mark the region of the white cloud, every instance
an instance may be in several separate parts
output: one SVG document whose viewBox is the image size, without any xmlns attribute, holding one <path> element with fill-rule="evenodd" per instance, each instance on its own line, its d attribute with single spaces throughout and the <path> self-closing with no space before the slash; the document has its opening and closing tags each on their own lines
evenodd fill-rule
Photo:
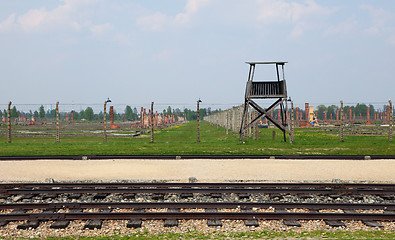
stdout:
<svg viewBox="0 0 395 240">
<path fill-rule="evenodd" d="M 2 22 L 0 24 L 0 32 L 8 31 L 12 29 L 15 22 L 15 14 L 11 14 L 9 17 Z"/>
<path fill-rule="evenodd" d="M 328 7 L 322 6 L 318 4 L 313 0 L 307 0 L 302 3 L 294 2 L 290 2 L 283 0 L 256 0 L 257 14 L 256 20 L 262 25 L 275 24 L 283 23 L 284 24 L 291 24 L 293 28 L 290 34 L 290 37 L 300 37 L 305 31 L 313 29 L 318 29 L 323 27 L 318 22 L 326 17 L 331 15 L 335 10 Z"/>
<path fill-rule="evenodd" d="M 53 9 L 49 10 L 45 8 L 32 9 L 23 14 L 18 16 L 14 14 L 12 14 L 0 24 L 0 31 L 19 31 L 27 33 L 36 32 L 43 32 L 49 30 L 62 30 L 69 29 L 77 31 L 85 28 L 96 34 L 98 33 L 102 33 L 110 28 L 109 24 L 94 24 L 89 20 L 91 13 L 91 9 L 93 5 L 99 2 L 98 0 L 62 0 L 60 5 Z"/>
<path fill-rule="evenodd" d="M 175 24 L 184 25 L 189 23 L 194 14 L 198 12 L 198 10 L 205 6 L 209 3 L 209 0 L 189 0 L 185 8 L 185 11 L 182 13 L 177 14 L 173 20 Z"/>
<path fill-rule="evenodd" d="M 160 12 L 156 12 L 147 16 L 140 17 L 136 20 L 137 25 L 146 30 L 153 31 L 161 31 L 169 27 L 175 27 L 184 26 L 190 23 L 195 14 L 202 8 L 208 4 L 211 0 L 188 0 L 183 12 L 179 13 L 174 16 L 169 16 L 164 14 Z"/>
<path fill-rule="evenodd" d="M 91 25 L 90 28 L 90 30 L 93 34 L 98 35 L 102 35 L 110 31 L 113 27 L 111 24 L 107 23 L 105 24 Z"/>
<path fill-rule="evenodd" d="M 349 35 L 355 33 L 358 29 L 359 31 L 359 26 L 358 22 L 354 19 L 347 19 L 347 20 L 336 25 L 333 25 L 329 27 L 328 28 L 324 33 L 325 36 L 336 35 Z"/>
<path fill-rule="evenodd" d="M 155 60 L 161 62 L 170 60 L 175 54 L 175 51 L 174 51 L 170 49 L 165 49 L 153 55 L 153 60 Z"/>
<path fill-rule="evenodd" d="M 384 9 L 380 8 L 376 8 L 372 6 L 368 5 L 360 5 L 360 9 L 367 10 L 370 15 L 371 20 L 371 24 L 367 27 L 363 29 L 363 32 L 367 35 L 382 37 L 386 39 L 388 43 L 395 46 L 395 31 L 394 20 L 393 22 L 394 15 L 392 14 L 388 11 Z"/>
<path fill-rule="evenodd" d="M 385 10 L 380 8 L 375 8 L 369 5 L 361 5 L 360 8 L 369 12 L 371 19 L 371 26 L 364 28 L 364 32 L 369 35 L 378 35 L 382 33 L 382 32 L 386 30 L 386 25 L 389 20 L 391 20 L 391 14 Z"/>
<path fill-rule="evenodd" d="M 142 17 L 138 19 L 137 18 L 136 24 L 144 29 L 152 31 L 158 31 L 163 30 L 165 25 L 169 24 L 169 21 L 170 17 L 166 16 L 166 15 L 159 12 L 157 12 L 151 15 Z"/>
</svg>

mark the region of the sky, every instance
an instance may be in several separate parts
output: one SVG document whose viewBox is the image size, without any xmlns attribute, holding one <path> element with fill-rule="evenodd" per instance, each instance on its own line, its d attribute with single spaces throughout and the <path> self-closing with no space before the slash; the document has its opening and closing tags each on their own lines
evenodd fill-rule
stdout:
<svg viewBox="0 0 395 240">
<path fill-rule="evenodd" d="M 158 107 L 170 105 L 193 108 L 198 98 L 202 99 L 202 106 L 227 107 L 243 103 L 249 67 L 245 61 L 286 61 L 285 74 L 289 95 L 297 105 L 338 104 L 341 99 L 346 103 L 364 103 L 385 104 L 390 99 L 395 100 L 395 0 L 300 0 L 174 0 L 170 1 L 150 0 L 1 0 L 0 5 L 0 109 L 4 109 L 9 100 L 20 106 L 31 104 L 54 104 L 58 101 L 65 106 L 87 104 L 101 105 L 109 97 L 114 106 L 148 106 L 153 100 Z M 274 67 L 256 67 L 256 79 L 274 80 Z"/>
</svg>

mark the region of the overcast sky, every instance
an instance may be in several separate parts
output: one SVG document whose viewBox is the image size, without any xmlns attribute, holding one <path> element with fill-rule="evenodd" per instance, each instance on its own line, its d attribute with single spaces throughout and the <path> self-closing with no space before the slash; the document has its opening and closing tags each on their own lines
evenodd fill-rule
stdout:
<svg viewBox="0 0 395 240">
<path fill-rule="evenodd" d="M 338 103 L 342 98 L 345 102 L 384 103 L 391 99 L 395 101 L 395 1 L 391 0 L 307 0 L 303 1 L 289 0 L 143 0 L 139 1 L 111 0 L 1 0 L 0 5 L 0 78 L 1 88 L 0 101 L 2 109 L 10 100 L 18 104 L 77 103 L 93 103 L 102 104 L 108 97 L 116 104 L 148 104 L 152 101 L 159 104 L 179 104 L 185 106 L 193 105 L 199 97 L 206 104 L 234 105 L 243 103 L 248 71 L 247 61 L 286 61 L 286 76 L 289 96 L 297 103 L 329 104 Z M 256 73 L 266 79 L 271 78 L 274 68 L 264 69 L 257 68 Z"/>
</svg>

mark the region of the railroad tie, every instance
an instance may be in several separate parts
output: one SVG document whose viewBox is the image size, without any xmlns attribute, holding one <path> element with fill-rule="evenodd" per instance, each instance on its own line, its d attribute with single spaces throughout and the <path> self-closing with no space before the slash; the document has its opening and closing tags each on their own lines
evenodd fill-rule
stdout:
<svg viewBox="0 0 395 240">
<path fill-rule="evenodd" d="M 366 225 L 367 226 L 372 227 L 376 227 L 383 228 L 384 226 L 376 221 L 372 220 L 362 220 L 362 223 Z M 356 213 L 358 212 L 352 209 L 343 209 L 344 213 Z"/>
<path fill-rule="evenodd" d="M 328 225 L 332 227 L 345 227 L 345 225 L 342 221 L 338 220 L 330 220 L 324 219 L 324 222 Z"/>
<path fill-rule="evenodd" d="M 301 225 L 297 220 L 289 219 L 283 219 L 283 224 L 287 226 L 297 227 L 301 227 Z M 276 207 L 275 212 L 282 213 L 288 213 L 288 211 L 284 208 L 277 208 Z"/>
<path fill-rule="evenodd" d="M 31 221 L 29 220 L 17 226 L 17 229 L 22 229 L 37 228 L 39 224 L 37 220 Z M 13 209 L 12 214 L 23 214 L 27 212 L 24 210 L 14 210 Z M 6 221 L 4 225 L 5 225 L 10 221 Z"/>
<path fill-rule="evenodd" d="M 126 227 L 129 228 L 141 228 L 142 224 L 142 220 L 140 219 L 132 219 L 128 221 Z M 146 211 L 143 209 L 134 209 L 133 212 L 138 213 L 143 213 Z"/>
<path fill-rule="evenodd" d="M 127 194 L 123 194 L 123 198 L 130 199 L 134 199 L 136 194 L 134 193 L 125 193 Z"/>
<path fill-rule="evenodd" d="M 252 219 L 248 219 L 244 220 L 244 222 L 245 226 L 250 227 L 259 227 L 259 223 L 257 219 L 256 219 L 250 218 Z M 253 210 L 249 208 L 250 209 L 241 209 L 241 212 L 245 212 L 249 213 L 253 212 Z"/>
<path fill-rule="evenodd" d="M 45 199 L 52 199 L 57 198 L 58 194 L 56 193 L 47 193 L 43 195 L 42 196 L 43 201 Z"/>
<path fill-rule="evenodd" d="M 106 198 L 109 194 L 107 193 L 98 193 L 94 195 L 93 199 L 96 200 L 102 200 Z"/>
<path fill-rule="evenodd" d="M 71 221 L 69 220 L 58 220 L 56 221 L 52 224 L 51 224 L 50 228 L 55 229 L 62 229 L 67 228 Z M 82 211 L 82 209 L 70 209 L 69 213 L 81 213 Z"/>
<path fill-rule="evenodd" d="M 221 198 L 222 198 L 222 193 L 212 193 L 210 194 L 211 198 L 218 198 L 216 199 Z"/>
<path fill-rule="evenodd" d="M 32 229 L 34 229 L 38 227 L 40 223 L 39 220 L 27 220 L 26 222 L 17 226 L 17 229 L 23 229 L 23 230 L 31 228 Z M 44 213 L 53 213 L 54 211 L 54 209 L 47 209 L 42 212 Z M 23 213 L 26 211 L 21 211 L 18 213 Z M 15 211 L 16 213 L 19 211 Z"/>
<path fill-rule="evenodd" d="M 38 227 L 39 225 L 39 221 L 37 220 L 28 220 L 28 221 L 17 226 L 17 229 L 21 229 L 23 230 L 31 228 L 33 229 Z"/>
<path fill-rule="evenodd" d="M 67 228 L 70 223 L 70 221 L 68 220 L 59 220 L 57 221 L 56 221 L 52 224 L 51 224 L 50 228 L 55 229 L 62 229 Z"/>
<path fill-rule="evenodd" d="M 377 221 L 369 220 L 362 220 L 362 224 L 363 223 L 367 226 L 372 227 L 376 227 L 383 228 L 384 226 L 378 222 Z"/>
<path fill-rule="evenodd" d="M 96 229 L 101 229 L 103 221 L 104 220 L 97 219 L 94 219 L 90 220 L 85 224 L 84 229 L 86 229 L 86 228 L 91 230 Z M 101 209 L 100 212 L 107 213 L 111 212 L 111 210 L 109 209 Z"/>
<path fill-rule="evenodd" d="M 222 227 L 222 223 L 220 219 L 208 219 L 207 222 L 208 227 Z M 218 211 L 218 209 L 205 209 L 205 212 L 212 213 L 217 213 Z"/>
<path fill-rule="evenodd" d="M 178 220 L 176 219 L 166 219 L 164 222 L 164 227 L 177 227 L 178 225 Z M 181 211 L 177 208 L 170 208 L 166 211 L 168 212 L 177 213 L 175 212 L 179 212 Z"/>
<path fill-rule="evenodd" d="M 10 221 L 2 220 L 0 222 L 0 227 L 2 227 L 8 224 L 9 222 Z"/>
<path fill-rule="evenodd" d="M 156 193 L 158 194 L 153 194 L 151 198 L 153 199 L 151 200 L 164 200 L 164 196 L 166 196 L 162 193 Z"/>
<path fill-rule="evenodd" d="M 189 198 L 193 198 L 193 193 L 181 193 L 180 196 L 180 198 L 184 199 Z"/>
<path fill-rule="evenodd" d="M 333 220 L 323 219 L 326 224 L 332 227 L 345 227 L 345 225 L 342 221 L 338 220 Z M 320 211 L 316 210 L 310 210 L 311 213 L 317 213 Z"/>
<path fill-rule="evenodd" d="M 32 199 L 34 195 L 32 194 L 23 194 L 21 195 L 22 199 Z"/>
<path fill-rule="evenodd" d="M 245 200 L 250 198 L 250 195 L 248 194 L 238 194 L 238 198 L 242 200 Z"/>
<path fill-rule="evenodd" d="M 326 224 L 332 227 L 345 227 L 345 225 L 342 221 L 338 220 L 333 220 L 323 219 Z M 320 212 L 316 210 L 312 211 L 309 212 Z"/>
<path fill-rule="evenodd" d="M 77 193 L 73 193 L 69 195 L 68 198 L 69 199 L 77 199 L 81 198 L 82 194 Z"/>
</svg>

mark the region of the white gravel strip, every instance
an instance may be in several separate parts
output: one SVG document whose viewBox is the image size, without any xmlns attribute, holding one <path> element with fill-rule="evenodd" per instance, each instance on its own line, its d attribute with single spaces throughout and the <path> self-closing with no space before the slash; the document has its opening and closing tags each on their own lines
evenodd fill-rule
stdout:
<svg viewBox="0 0 395 240">
<path fill-rule="evenodd" d="M 338 179 L 344 181 L 362 181 L 395 182 L 395 159 L 377 160 L 292 160 L 270 159 L 190 159 L 172 160 L 114 159 L 112 160 L 52 160 L 0 161 L 0 182 L 18 182 L 22 181 L 35 182 L 42 182 L 49 178 L 59 181 L 94 181 L 137 180 L 144 181 L 153 180 L 164 181 L 187 182 L 190 177 L 195 177 L 200 182 L 219 182 L 240 180 L 241 181 L 330 181 Z"/>
</svg>

